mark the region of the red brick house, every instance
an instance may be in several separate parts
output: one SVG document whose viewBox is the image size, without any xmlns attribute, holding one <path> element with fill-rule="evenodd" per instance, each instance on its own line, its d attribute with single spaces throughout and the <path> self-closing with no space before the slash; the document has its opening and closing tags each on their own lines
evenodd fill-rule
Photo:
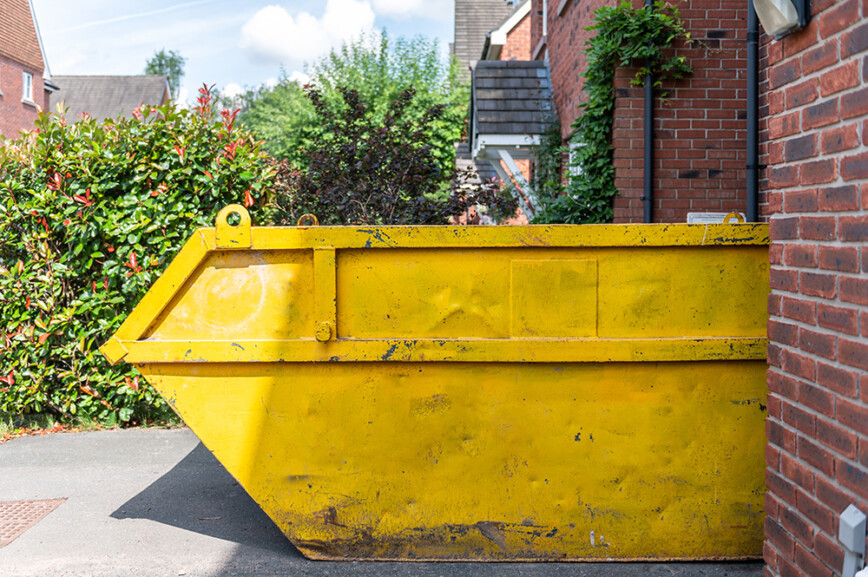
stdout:
<svg viewBox="0 0 868 577">
<path fill-rule="evenodd" d="M 729 0 L 683 0 L 676 2 L 688 31 L 711 49 L 679 47 L 694 67 L 693 75 L 672 85 L 666 103 L 656 99 L 653 106 L 653 138 L 651 222 L 685 222 L 688 212 L 740 212 L 770 223 L 770 266 L 766 510 L 764 555 L 766 576 L 841 576 L 846 550 L 839 539 L 840 515 L 851 505 L 868 514 L 868 3 L 864 0 L 815 0 L 809 3 L 810 17 L 805 28 L 775 40 L 759 28 L 759 35 L 749 34 L 749 23 L 755 18 L 748 2 Z M 548 62 L 555 109 L 566 140 L 583 96 L 581 71 L 586 67 L 582 50 L 595 9 L 614 0 L 533 0 L 530 16 L 532 59 Z M 646 219 L 643 89 L 628 86 L 632 70 L 620 70 L 616 80 L 617 97 L 613 131 L 614 165 L 620 196 L 614 201 L 615 223 L 641 222 Z M 747 146 L 751 123 L 759 128 L 756 161 Z M 752 45 L 757 48 L 757 84 L 750 83 Z M 755 85 L 757 89 L 757 107 L 748 105 Z"/>
<path fill-rule="evenodd" d="M 523 61 L 531 60 L 531 21 L 530 12 L 532 4 L 531 0 L 524 0 L 516 8 L 499 26 L 486 34 L 480 60 Z"/>
<path fill-rule="evenodd" d="M 523 0 L 514 11 L 486 35 L 481 54 L 473 69 L 472 80 L 473 105 L 470 116 L 469 137 L 470 152 L 477 161 L 477 165 L 487 162 L 503 183 L 513 183 L 518 196 L 520 213 L 514 223 L 526 223 L 528 215 L 532 218 L 538 208 L 534 197 L 523 193 L 529 189 L 530 171 L 529 159 L 533 148 L 539 144 L 539 134 L 545 129 L 544 120 L 551 115 L 551 87 L 545 63 L 532 61 L 531 56 L 531 0 Z"/>
<path fill-rule="evenodd" d="M 20 131 L 30 129 L 37 117 L 38 110 L 48 108 L 49 93 L 57 88 L 51 83 L 32 6 L 29 0 L 0 0 L 0 135 L 14 139 Z"/>
</svg>

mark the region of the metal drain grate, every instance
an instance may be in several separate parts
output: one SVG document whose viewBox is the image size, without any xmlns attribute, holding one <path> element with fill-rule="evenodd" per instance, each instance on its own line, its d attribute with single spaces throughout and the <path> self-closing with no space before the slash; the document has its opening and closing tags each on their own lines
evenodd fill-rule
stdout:
<svg viewBox="0 0 868 577">
<path fill-rule="evenodd" d="M 9 502 L 0 502 L 0 548 L 9 544 L 67 500 L 63 499 L 15 501 Z"/>
</svg>

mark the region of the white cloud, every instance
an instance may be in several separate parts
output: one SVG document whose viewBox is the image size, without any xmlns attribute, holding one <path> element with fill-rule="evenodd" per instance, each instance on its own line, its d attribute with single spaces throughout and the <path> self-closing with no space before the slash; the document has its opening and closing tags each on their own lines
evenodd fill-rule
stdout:
<svg viewBox="0 0 868 577">
<path fill-rule="evenodd" d="M 444 20 L 451 17 L 453 10 L 453 4 L 454 0 L 373 0 L 373 7 L 378 15 L 399 18 L 409 18 L 418 16 L 440 20 Z"/>
<path fill-rule="evenodd" d="M 219 91 L 221 95 L 231 99 L 244 93 L 245 91 L 238 83 L 231 82 L 226 84 L 222 91 Z"/>
<path fill-rule="evenodd" d="M 288 80 L 296 82 L 302 86 L 309 83 L 311 79 L 308 75 L 303 72 L 296 70 L 289 76 Z"/>
<path fill-rule="evenodd" d="M 307 12 L 301 12 L 294 17 L 281 6 L 271 5 L 261 9 L 242 27 L 240 47 L 256 57 L 275 63 L 299 63 L 312 60 L 327 54 L 330 49 L 357 37 L 363 32 L 373 27 L 375 15 L 368 0 L 328 0 L 323 16 L 319 19 Z"/>
</svg>

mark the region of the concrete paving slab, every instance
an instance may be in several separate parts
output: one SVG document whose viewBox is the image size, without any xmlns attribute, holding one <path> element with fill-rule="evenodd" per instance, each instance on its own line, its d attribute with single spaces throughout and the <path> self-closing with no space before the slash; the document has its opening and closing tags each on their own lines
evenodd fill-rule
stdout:
<svg viewBox="0 0 868 577">
<path fill-rule="evenodd" d="M 188 429 L 134 429 L 17 438 L 0 446 L 0 501 L 68 499 L 0 551 L 0 577 L 170 577 L 361 576 L 612 577 L 664 576 L 761 577 L 762 563 L 374 563 L 309 561 L 300 555 L 245 492 Z"/>
</svg>

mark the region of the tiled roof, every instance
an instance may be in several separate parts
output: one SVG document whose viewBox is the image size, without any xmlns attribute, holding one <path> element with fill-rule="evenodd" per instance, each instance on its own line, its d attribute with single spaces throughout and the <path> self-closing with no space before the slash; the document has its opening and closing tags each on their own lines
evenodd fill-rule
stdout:
<svg viewBox="0 0 868 577">
<path fill-rule="evenodd" d="M 498 27 L 512 14 L 516 7 L 507 4 L 505 0 L 455 0 L 455 12 L 453 52 L 459 62 L 462 70 L 474 65 L 481 55 L 484 42 L 487 34 L 493 29 Z"/>
<path fill-rule="evenodd" d="M 542 61 L 478 61 L 473 76 L 473 124 L 475 134 L 528 135 L 538 135 L 544 133 L 548 118 L 552 113 L 552 91 L 547 65 Z"/>
<path fill-rule="evenodd" d="M 30 6 L 29 0 L 0 0 L 0 54 L 9 58 L 37 72 L 42 73 L 45 67 Z"/>
<path fill-rule="evenodd" d="M 160 105 L 169 99 L 167 80 L 165 75 L 115 76 L 60 76 L 55 75 L 51 78 L 61 89 L 50 96 L 50 110 L 55 111 L 58 103 L 63 101 L 67 111 L 67 119 L 74 120 L 85 112 L 99 121 L 120 116 L 130 118 L 133 110 L 141 104 Z"/>
</svg>

